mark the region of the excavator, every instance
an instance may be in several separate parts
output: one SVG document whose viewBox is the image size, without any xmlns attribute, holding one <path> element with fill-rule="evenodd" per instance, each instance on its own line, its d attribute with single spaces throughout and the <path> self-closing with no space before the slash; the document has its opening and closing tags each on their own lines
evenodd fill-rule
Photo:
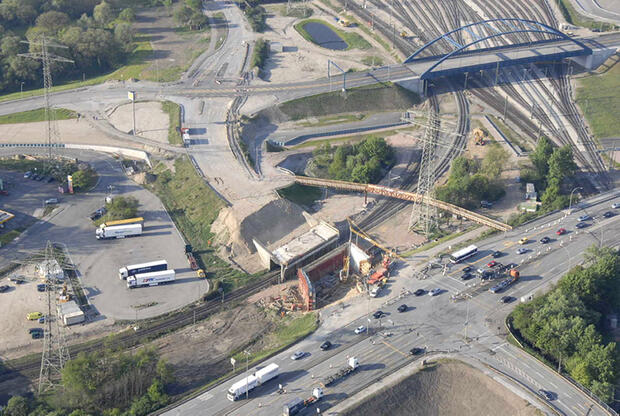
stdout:
<svg viewBox="0 0 620 416">
<path fill-rule="evenodd" d="M 475 128 L 472 132 L 474 140 L 475 145 L 485 145 L 485 139 L 486 135 L 484 131 L 483 130 L 479 128 Z"/>
</svg>

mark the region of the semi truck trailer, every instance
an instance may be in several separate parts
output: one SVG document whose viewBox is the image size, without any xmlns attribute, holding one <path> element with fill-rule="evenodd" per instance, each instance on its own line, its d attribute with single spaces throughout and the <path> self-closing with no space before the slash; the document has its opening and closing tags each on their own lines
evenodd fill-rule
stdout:
<svg viewBox="0 0 620 416">
<path fill-rule="evenodd" d="M 145 263 L 126 266 L 119 269 L 119 279 L 123 280 L 129 277 L 138 274 L 149 273 L 159 271 L 168 270 L 168 264 L 166 260 L 158 260 L 151 262 Z"/>
<path fill-rule="evenodd" d="M 283 408 L 283 416 L 292 416 L 298 414 L 302 410 L 314 403 L 320 400 L 324 396 L 323 390 L 319 387 L 313 389 L 312 396 L 306 399 L 297 398 L 285 404 Z"/>
<path fill-rule="evenodd" d="M 235 401 L 247 394 L 255 388 L 275 378 L 279 375 L 279 365 L 273 363 L 253 374 L 248 376 L 232 385 L 227 392 L 227 398 L 232 401 Z"/>
<path fill-rule="evenodd" d="M 357 369 L 359 365 L 358 361 L 356 357 L 350 357 L 347 362 L 347 365 L 342 367 L 336 372 L 326 377 L 322 380 L 323 386 L 326 387 L 345 377 L 346 377 Z"/>
<path fill-rule="evenodd" d="M 160 271 L 140 274 L 133 275 L 127 278 L 127 288 L 133 288 L 145 286 L 156 286 L 160 284 L 168 283 L 174 281 L 176 274 L 174 269 Z"/>
<path fill-rule="evenodd" d="M 136 224 L 132 224 L 112 226 L 100 228 L 96 229 L 96 239 L 103 239 L 122 238 L 135 236 L 143 234 L 142 224 L 138 223 Z"/>
</svg>

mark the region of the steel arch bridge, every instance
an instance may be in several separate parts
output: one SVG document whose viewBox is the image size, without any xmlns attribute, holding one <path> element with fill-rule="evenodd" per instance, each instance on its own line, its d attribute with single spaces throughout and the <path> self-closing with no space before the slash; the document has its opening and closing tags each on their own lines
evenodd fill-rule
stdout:
<svg viewBox="0 0 620 416">
<path fill-rule="evenodd" d="M 583 43 L 552 27 L 536 21 L 517 18 L 498 18 L 467 24 L 444 34 L 427 43 L 406 59 L 403 64 L 411 64 L 424 61 L 436 61 L 420 75 L 420 79 L 429 79 L 464 71 L 457 69 L 435 71 L 442 63 L 455 56 L 470 55 L 484 51 L 490 51 L 529 45 L 537 45 L 562 40 L 566 40 L 579 47 L 575 50 L 563 50 L 552 55 L 536 56 L 514 60 L 509 59 L 488 64 L 475 65 L 474 70 L 478 70 L 502 66 L 553 59 L 562 59 L 567 57 L 588 55 L 592 54 L 592 49 Z M 532 33 L 550 35 L 549 39 L 528 42 L 516 43 L 509 45 L 489 47 L 466 51 L 466 49 L 486 41 L 511 35 L 530 34 Z M 453 50 L 446 54 L 420 57 L 420 55 L 431 47 L 447 43 Z M 465 44 L 460 44 L 450 36 L 458 33 L 464 38 L 468 37 L 472 40 Z M 474 29 L 478 30 L 479 34 L 475 33 Z"/>
</svg>

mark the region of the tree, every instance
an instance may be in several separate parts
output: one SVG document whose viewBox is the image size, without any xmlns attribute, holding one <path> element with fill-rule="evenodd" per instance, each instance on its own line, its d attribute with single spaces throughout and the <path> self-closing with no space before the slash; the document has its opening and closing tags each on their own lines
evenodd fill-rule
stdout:
<svg viewBox="0 0 620 416">
<path fill-rule="evenodd" d="M 25 397 L 19 396 L 14 396 L 9 399 L 6 407 L 4 409 L 2 415 L 5 416 L 28 416 L 29 412 L 29 407 L 28 402 Z"/>
<path fill-rule="evenodd" d="M 134 31 L 132 27 L 129 23 L 120 23 L 115 26 L 114 31 L 114 38 L 119 45 L 123 45 L 122 46 L 126 53 L 133 49 Z"/>
<path fill-rule="evenodd" d="M 188 7 L 185 5 L 181 5 L 175 9 L 173 17 L 177 24 L 184 26 L 188 25 L 193 13 L 192 9 Z"/>
<path fill-rule="evenodd" d="M 0 49 L 2 56 L 7 57 L 13 56 L 17 55 L 20 51 L 20 38 L 16 36 L 6 36 L 1 39 L 0 45 Z"/>
<path fill-rule="evenodd" d="M 108 211 L 105 217 L 109 220 L 113 220 L 131 218 L 137 216 L 137 209 L 139 205 L 138 200 L 133 197 L 120 197 L 114 197 L 111 203 L 106 203 L 106 207 Z"/>
<path fill-rule="evenodd" d="M 553 152 L 553 147 L 551 142 L 546 136 L 542 136 L 539 140 L 537 145 L 535 149 L 529 156 L 534 166 L 537 173 L 539 179 L 544 179 L 546 176 L 549 168 L 548 165 L 549 158 Z"/>
<path fill-rule="evenodd" d="M 560 148 L 554 150 L 549 159 L 548 166 L 549 164 L 549 177 L 558 179 L 560 183 L 566 178 L 574 176 L 577 167 L 574 161 L 572 149 L 569 144 Z"/>
<path fill-rule="evenodd" d="M 44 29 L 48 33 L 55 35 L 58 31 L 60 29 L 67 26 L 70 22 L 70 18 L 67 14 L 53 10 L 44 13 L 40 15 L 36 20 L 36 25 Z"/>
<path fill-rule="evenodd" d="M 481 169 L 484 174 L 490 178 L 494 178 L 498 179 L 506 165 L 509 156 L 507 152 L 501 146 L 497 145 L 491 145 L 483 159 Z"/>
<path fill-rule="evenodd" d="M 202 0 L 185 0 L 185 5 L 191 9 L 199 12 L 202 10 Z"/>
<path fill-rule="evenodd" d="M 95 175 L 94 171 L 90 169 L 83 170 L 79 170 L 72 174 L 72 182 L 75 189 L 83 190 L 92 185 Z"/>
<path fill-rule="evenodd" d="M 119 18 L 127 22 L 131 22 L 135 21 L 136 17 L 135 11 L 131 8 L 124 8 L 119 15 Z"/>
<path fill-rule="evenodd" d="M 189 20 L 189 23 L 190 29 L 197 30 L 199 30 L 208 23 L 208 19 L 206 15 L 205 15 L 201 12 L 193 12 Z"/>
<path fill-rule="evenodd" d="M 93 14 L 94 20 L 102 26 L 106 26 L 109 22 L 113 20 L 114 16 L 111 6 L 104 0 L 102 0 L 98 5 L 94 7 Z"/>
</svg>

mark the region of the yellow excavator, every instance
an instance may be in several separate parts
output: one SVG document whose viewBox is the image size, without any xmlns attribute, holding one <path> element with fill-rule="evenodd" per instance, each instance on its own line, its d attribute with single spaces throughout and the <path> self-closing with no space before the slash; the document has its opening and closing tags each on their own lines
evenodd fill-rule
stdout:
<svg viewBox="0 0 620 416">
<path fill-rule="evenodd" d="M 474 142 L 477 145 L 485 145 L 485 137 L 486 137 L 485 133 L 482 129 L 478 128 L 475 128 L 472 133 L 473 134 Z"/>
</svg>

